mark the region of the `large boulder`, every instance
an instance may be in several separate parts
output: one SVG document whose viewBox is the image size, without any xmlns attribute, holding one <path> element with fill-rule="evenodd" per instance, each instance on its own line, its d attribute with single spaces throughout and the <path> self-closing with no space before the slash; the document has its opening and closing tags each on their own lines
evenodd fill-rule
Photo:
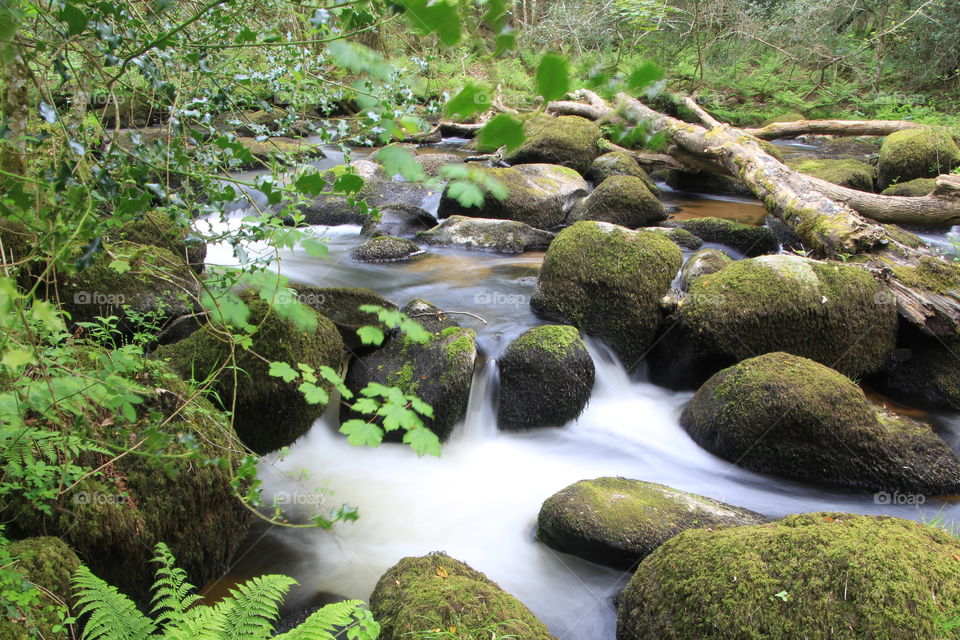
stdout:
<svg viewBox="0 0 960 640">
<path fill-rule="evenodd" d="M 960 337 L 932 338 L 913 329 L 905 328 L 902 348 L 898 348 L 894 353 L 886 373 L 886 387 L 889 392 L 915 405 L 960 412 Z"/>
<path fill-rule="evenodd" d="M 617 477 L 605 477 L 576 482 L 548 498 L 543 504 L 538 516 L 537 538 L 554 549 L 600 564 L 626 569 L 634 566 L 667 540 L 690 528 L 751 525 L 765 522 L 767 518 L 754 512 L 659 484 Z"/>
<path fill-rule="evenodd" d="M 529 329 L 512 343 L 497 362 L 500 375 L 500 391 L 497 418 L 499 428 L 505 430 L 518 430 L 538 427 L 563 425 L 579 416 L 590 397 L 594 382 L 595 370 L 592 359 L 576 328 L 571 326 L 547 325 Z"/>
<path fill-rule="evenodd" d="M 417 154 L 416 159 L 428 176 L 433 177 L 439 176 L 442 168 L 449 165 L 453 165 L 464 164 L 464 157 L 453 153 L 431 152 L 421 152 Z"/>
<path fill-rule="evenodd" d="M 960 540 L 946 531 L 899 518 L 822 512 L 789 516 L 775 523 L 715 530 L 701 529 L 687 531 L 665 543 L 641 563 L 618 601 L 617 640 L 757 640 L 763 638 L 843 638 L 849 640 L 898 640 L 950 637 L 943 632 L 945 621 L 955 616 L 960 604 Z"/>
<path fill-rule="evenodd" d="M 547 164 L 528 164 L 504 168 L 483 168 L 479 169 L 503 185 L 509 193 L 505 199 L 499 200 L 488 193 L 480 207 L 463 207 L 456 199 L 449 197 L 449 185 L 444 191 L 439 204 L 438 217 L 443 218 L 455 215 L 474 217 L 513 220 L 526 223 L 535 228 L 549 230 L 563 225 L 573 204 L 588 193 L 589 187 L 585 180 L 575 171 L 566 167 Z"/>
<path fill-rule="evenodd" d="M 645 227 L 641 230 L 660 233 L 669 239 L 682 249 L 695 251 L 703 245 L 703 241 L 698 237 L 684 229 L 668 227 Z"/>
<path fill-rule="evenodd" d="M 719 369 L 756 355 L 776 351 L 784 351 L 816 360 L 851 376 L 861 376 L 879 372 L 886 364 L 895 346 L 898 321 L 895 305 L 888 304 L 889 294 L 868 272 L 852 265 L 817 261 L 791 255 L 775 255 L 737 261 L 715 272 L 695 278 L 689 286 L 687 296 L 668 322 L 669 328 L 651 355 L 651 375 L 658 383 L 673 386 L 697 386 Z"/>
<path fill-rule="evenodd" d="M 890 135 L 885 139 L 881 148 L 878 166 L 878 181 L 880 188 L 885 188 L 895 182 L 905 182 L 918 178 L 934 178 L 941 174 L 948 173 L 960 164 L 960 150 L 948 130 L 940 127 L 925 127 L 925 128 L 899 131 Z"/>
<path fill-rule="evenodd" d="M 866 192 L 873 192 L 876 173 L 876 169 L 871 165 L 861 161 L 852 159 L 801 159 L 786 162 L 788 166 L 799 173 L 830 182 L 837 185 Z"/>
<path fill-rule="evenodd" d="M 601 155 L 594 160 L 585 176 L 591 182 L 598 185 L 611 176 L 618 175 L 626 175 L 641 179 L 653 195 L 660 195 L 660 189 L 639 164 L 633 156 L 623 151 L 615 151 Z"/>
<path fill-rule="evenodd" d="M 288 382 L 268 374 L 269 363 L 275 361 L 296 365 L 302 363 L 317 369 L 327 366 L 337 369 L 341 363 L 344 345 L 336 326 L 324 316 L 317 314 L 315 330 L 307 330 L 271 311 L 268 302 L 244 293 L 242 297 L 250 309 L 249 323 L 258 327 L 249 350 L 236 350 L 235 363 L 230 363 L 230 346 L 211 331 L 201 329 L 185 339 L 157 350 L 156 357 L 169 360 L 171 367 L 184 378 L 202 381 L 213 375 L 217 376 L 213 385 L 224 408 L 235 407 L 234 426 L 242 441 L 255 452 L 263 454 L 291 444 L 307 431 L 323 412 L 325 404 L 308 404 L 296 381 Z M 231 364 L 240 369 L 235 372 Z"/>
<path fill-rule="evenodd" d="M 449 438 L 455 425 L 465 416 L 476 357 L 476 334 L 473 330 L 460 327 L 435 307 L 421 301 L 414 301 L 401 310 L 432 334 L 426 345 L 412 342 L 403 335 L 388 337 L 379 349 L 351 361 L 345 381 L 348 388 L 356 394 L 371 382 L 399 388 L 406 394 L 415 395 L 432 406 L 434 418 L 424 418 L 424 425 L 431 430 L 443 441 Z M 344 420 L 355 416 L 345 408 L 340 412 Z M 401 435 L 391 431 L 388 435 Z"/>
<path fill-rule="evenodd" d="M 520 253 L 524 251 L 536 249 L 546 249 L 554 237 L 554 233 L 534 228 L 527 224 L 515 221 L 473 218 L 464 216 L 451 216 L 432 229 L 417 233 L 417 239 L 426 244 L 436 246 L 455 246 L 490 250 L 499 253 Z"/>
<path fill-rule="evenodd" d="M 387 236 L 378 236 L 370 239 L 351 251 L 351 257 L 360 262 L 394 262 L 408 260 L 413 257 L 424 253 L 423 249 L 413 241 L 402 238 L 398 238 Z"/>
<path fill-rule="evenodd" d="M 747 469 L 841 489 L 919 493 L 930 496 L 960 493 L 960 460 L 928 425 L 889 413 L 868 402 L 862 390 L 847 377 L 817 362 L 779 351 L 752 358 L 717 373 L 702 386 L 682 414 L 681 423 L 694 440 L 710 452 Z"/>
<path fill-rule="evenodd" d="M 141 245 L 158 246 L 168 250 L 176 256 L 186 262 L 196 273 L 203 272 L 207 248 L 205 240 L 191 231 L 188 221 L 174 218 L 169 214 L 162 211 L 150 211 L 120 228 L 115 234 L 111 234 L 112 239 L 121 240 Z"/>
<path fill-rule="evenodd" d="M 524 125 L 525 140 L 522 145 L 504 157 L 509 164 L 540 163 L 550 163 L 572 168 L 581 174 L 586 173 L 599 153 L 599 143 L 602 136 L 599 126 L 594 122 L 578 116 L 567 116 L 553 117 L 541 114 L 527 119 Z"/>
<path fill-rule="evenodd" d="M 363 326 L 375 326 L 386 334 L 390 331 L 388 327 L 379 321 L 376 315 L 360 310 L 361 306 L 376 306 L 396 310 L 398 305 L 369 289 L 349 287 L 317 287 L 295 284 L 291 287 L 296 291 L 298 301 L 312 308 L 333 322 L 340 334 L 346 348 L 352 351 L 363 350 L 362 342 L 356 331 Z"/>
<path fill-rule="evenodd" d="M 695 279 L 701 276 L 716 272 L 734 261 L 727 254 L 720 250 L 708 248 L 696 252 L 688 258 L 680 272 L 680 285 L 682 290 L 689 290 L 690 286 Z"/>
<path fill-rule="evenodd" d="M 481 640 L 493 637 L 515 638 L 527 640 L 554 640 L 549 631 L 519 600 L 481 573 L 439 551 L 426 556 L 403 558 L 380 578 L 370 598 L 370 608 L 381 627 L 381 640 L 406 640 L 410 638 L 431 637 L 439 630 L 452 630 L 456 637 L 468 640 Z"/>
<path fill-rule="evenodd" d="M 649 225 L 664 220 L 667 216 L 664 206 L 648 188 L 640 178 L 626 175 L 615 175 L 606 179 L 588 196 L 575 204 L 570 213 L 570 220 L 593 220 L 612 223 L 631 228 Z"/>
<path fill-rule="evenodd" d="M 570 324 L 607 342 L 630 368 L 634 368 L 653 341 L 661 321 L 659 300 L 668 290 L 682 262 L 682 252 L 668 238 L 657 232 L 635 231 L 607 223 L 585 221 L 578 222 L 559 233 L 547 252 L 530 302 L 534 310 L 548 319 Z"/>
<path fill-rule="evenodd" d="M 63 638 L 67 637 L 65 630 L 55 632 L 54 627 L 60 624 L 56 609 L 64 602 L 72 606 L 74 602 L 71 578 L 81 563 L 73 550 L 59 538 L 47 536 L 38 536 L 12 542 L 0 551 L 7 551 L 16 563 L 5 567 L 7 585 L 11 585 L 13 580 L 24 581 L 15 588 L 26 588 L 27 583 L 36 591 L 37 599 L 25 607 L 15 605 L 0 614 L 0 640 L 32 640 L 37 637 L 46 639 Z"/>
<path fill-rule="evenodd" d="M 369 237 L 384 236 L 390 236 L 404 238 L 413 238 L 418 232 L 428 230 L 437 225 L 437 218 L 421 207 L 412 205 L 394 204 L 379 209 L 379 215 L 377 219 L 371 216 L 366 217 L 361 227 L 361 235 Z"/>
<path fill-rule="evenodd" d="M 695 235 L 705 242 L 712 242 L 731 247 L 750 257 L 779 252 L 779 245 L 773 233 L 767 227 L 748 225 L 721 218 L 711 217 L 698 218 L 672 221 L 666 225 L 683 229 Z"/>
</svg>

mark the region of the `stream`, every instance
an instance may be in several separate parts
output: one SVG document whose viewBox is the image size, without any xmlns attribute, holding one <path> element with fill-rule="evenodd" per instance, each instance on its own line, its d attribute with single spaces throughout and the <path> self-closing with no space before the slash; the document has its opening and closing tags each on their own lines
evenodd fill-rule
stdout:
<svg viewBox="0 0 960 640">
<path fill-rule="evenodd" d="M 960 517 L 960 505 L 933 501 L 920 505 L 876 504 L 873 496 L 829 491 L 741 469 L 702 450 L 679 425 L 679 413 L 694 393 L 671 391 L 648 382 L 643 368 L 629 376 L 604 345 L 587 340 L 596 368 L 596 386 L 582 417 L 567 425 L 521 433 L 498 433 L 495 425 L 496 359 L 524 329 L 545 323 L 534 315 L 528 303 L 544 253 L 530 252 L 514 256 L 436 247 L 412 262 L 361 265 L 350 258 L 349 251 L 363 241 L 357 226 L 317 227 L 327 240 L 330 258 L 321 261 L 297 250 L 283 254 L 280 271 L 292 281 L 324 287 L 345 286 L 370 288 L 401 305 L 421 297 L 443 309 L 474 314 L 453 316 L 464 326 L 477 330 L 480 352 L 466 418 L 456 429 L 439 458 L 419 458 L 405 445 L 386 443 L 377 448 L 355 448 L 337 431 L 336 405 L 281 459 L 274 454 L 264 459 L 260 469 L 266 503 L 276 496 L 293 513 L 309 514 L 317 507 L 319 487 L 324 510 L 346 503 L 358 508 L 359 520 L 337 524 L 330 530 L 255 526 L 246 551 L 240 553 L 226 583 L 267 572 L 292 574 L 300 583 L 288 603 L 294 609 L 345 597 L 367 599 L 380 576 L 401 558 L 441 550 L 482 572 L 525 603 L 560 640 L 612 640 L 615 636 L 614 598 L 630 575 L 553 551 L 534 539 L 537 513 L 544 499 L 577 480 L 616 475 L 665 484 L 756 511 L 774 519 L 789 513 L 826 510 L 891 515 L 925 521 L 941 518 L 949 524 Z M 663 200 L 682 217 L 714 216 L 752 222 L 762 220 L 763 208 L 754 200 L 665 191 Z M 953 448 L 960 446 L 960 417 L 949 415 L 929 416 Z M 235 263 L 228 245 L 210 245 L 207 261 L 219 264 Z M 927 234 L 928 240 L 950 247 L 950 236 Z M 336 164 L 343 159 L 328 157 L 322 164 Z M 424 207 L 436 212 L 436 198 Z"/>
</svg>

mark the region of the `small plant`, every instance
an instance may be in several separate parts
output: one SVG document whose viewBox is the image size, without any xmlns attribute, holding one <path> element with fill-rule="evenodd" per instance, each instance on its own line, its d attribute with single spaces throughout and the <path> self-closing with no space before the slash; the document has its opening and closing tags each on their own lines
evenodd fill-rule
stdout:
<svg viewBox="0 0 960 640">
<path fill-rule="evenodd" d="M 375 640 L 379 635 L 379 625 L 361 601 L 351 600 L 328 605 L 316 611 L 297 627 L 285 633 L 274 636 L 274 624 L 278 617 L 279 603 L 295 580 L 284 575 L 266 575 L 251 579 L 231 590 L 228 596 L 213 606 L 203 604 L 193 585 L 187 584 L 185 571 L 175 566 L 175 560 L 167 545 L 158 543 L 154 560 L 160 565 L 152 589 L 151 611 L 153 619 L 142 614 L 131 600 L 81 565 L 73 578 L 79 611 L 78 618 L 86 617 L 82 640 L 146 640 L 151 638 L 173 640 L 199 639 L 220 640 L 258 640 L 272 637 L 285 640 L 331 640 L 344 637 L 354 640 Z"/>
</svg>

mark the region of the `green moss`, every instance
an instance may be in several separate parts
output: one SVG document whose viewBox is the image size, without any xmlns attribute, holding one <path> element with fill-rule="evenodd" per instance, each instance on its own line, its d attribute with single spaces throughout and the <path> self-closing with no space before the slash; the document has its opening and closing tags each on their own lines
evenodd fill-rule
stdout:
<svg viewBox="0 0 960 640">
<path fill-rule="evenodd" d="M 599 156 L 593 162 L 585 177 L 598 185 L 611 176 L 616 175 L 626 175 L 638 178 L 643 181 L 645 186 L 655 195 L 660 195 L 660 189 L 639 164 L 631 155 L 623 151 L 613 151 Z"/>
<path fill-rule="evenodd" d="M 416 394 L 419 385 L 414 382 L 414 364 L 408 361 L 396 371 L 390 373 L 387 378 L 389 385 L 398 387 L 403 390 L 405 394 Z"/>
<path fill-rule="evenodd" d="M 206 250 L 206 243 L 201 238 L 190 238 L 192 231 L 186 222 L 182 223 L 172 220 L 166 212 L 154 210 L 146 213 L 139 219 L 128 223 L 114 235 L 116 240 L 129 242 L 139 245 L 158 246 L 168 250 L 179 258 L 184 260 L 198 273 L 202 271 Z"/>
<path fill-rule="evenodd" d="M 804 115 L 798 112 L 785 112 L 777 116 L 768 119 L 763 122 L 762 126 L 776 123 L 801 121 L 807 119 Z"/>
<path fill-rule="evenodd" d="M 688 290 L 692 282 L 698 277 L 716 272 L 733 262 L 731 258 L 724 252 L 716 249 L 707 248 L 699 251 L 690 256 L 682 268 L 680 276 L 680 282 L 681 286 L 684 290 Z"/>
<path fill-rule="evenodd" d="M 784 162 L 785 158 L 782 151 L 774 144 L 768 140 L 754 139 L 764 152 L 781 162 Z"/>
<path fill-rule="evenodd" d="M 472 353 L 475 349 L 475 335 L 463 335 L 448 343 L 447 348 L 447 357 L 452 360 L 456 360 L 464 356 Z M 468 332 L 473 330 L 464 330 Z"/>
<path fill-rule="evenodd" d="M 915 197 L 920 197 L 929 195 L 933 193 L 935 186 L 936 178 L 918 178 L 905 182 L 892 184 L 881 192 L 882 195 L 892 196 Z"/>
<path fill-rule="evenodd" d="M 788 161 L 787 165 L 795 171 L 845 187 L 872 193 L 876 174 L 875 168 L 867 163 L 851 159 L 803 159 L 794 161 Z"/>
<path fill-rule="evenodd" d="M 600 151 L 599 144 L 601 132 L 597 124 L 580 116 L 567 116 L 553 117 L 541 114 L 527 119 L 524 124 L 526 140 L 520 147 L 505 156 L 505 160 L 511 164 L 534 163 L 549 163 L 571 168 L 582 174 L 587 172 Z"/>
<path fill-rule="evenodd" d="M 571 349 L 582 345 L 579 333 L 576 328 L 568 325 L 544 325 L 530 329 L 525 332 L 511 344 L 511 347 L 519 350 L 532 349 L 545 353 L 550 354 L 558 360 L 565 359 L 570 353 Z"/>
<path fill-rule="evenodd" d="M 14 559 L 15 565 L 3 569 L 10 571 L 15 571 L 37 591 L 39 598 L 37 605 L 26 610 L 27 619 L 13 620 L 7 618 L 4 614 L 13 612 L 0 612 L 0 640 L 31 640 L 35 637 L 27 627 L 36 629 L 42 638 L 49 639 L 66 638 L 66 632 L 54 632 L 53 628 L 59 621 L 54 609 L 62 603 L 73 604 L 71 577 L 81 563 L 73 550 L 59 538 L 46 536 L 28 538 L 10 543 L 7 549 Z"/>
<path fill-rule="evenodd" d="M 253 168 L 268 164 L 274 159 L 288 162 L 292 162 L 309 158 L 321 158 L 325 156 L 319 145 L 296 139 L 283 137 L 270 138 L 261 141 L 254 138 L 240 137 L 235 140 L 245 147 L 257 161 L 243 166 L 246 168 Z"/>
<path fill-rule="evenodd" d="M 381 626 L 382 640 L 402 640 L 414 638 L 434 629 L 456 629 L 456 637 L 465 640 L 489 640 L 491 631 L 483 631 L 494 625 L 496 638 L 510 636 L 527 640 L 553 640 L 549 630 L 517 599 L 503 590 L 483 574 L 442 553 L 435 553 L 427 556 L 404 558 L 385 573 L 378 583 L 370 599 L 370 607 Z"/>
<path fill-rule="evenodd" d="M 711 217 L 698 218 L 678 221 L 670 225 L 686 230 L 707 242 L 715 242 L 729 246 L 749 256 L 755 256 L 778 251 L 779 245 L 775 236 L 768 228 L 748 225 L 721 218 Z"/>
<path fill-rule="evenodd" d="M 891 266 L 893 273 L 908 286 L 925 289 L 946 295 L 955 295 L 960 288 L 960 266 L 932 256 L 924 256 L 917 261 L 916 266 L 896 265 Z"/>
<path fill-rule="evenodd" d="M 406 239 L 387 236 L 377 236 L 369 240 L 351 252 L 351 256 L 356 260 L 363 262 L 388 262 L 406 260 L 424 252 L 416 243 Z"/>
<path fill-rule="evenodd" d="M 631 228 L 648 225 L 666 219 L 666 212 L 664 206 L 645 185 L 644 180 L 628 175 L 613 175 L 604 180 L 588 197 L 578 202 L 571 211 L 570 217 L 574 220 L 594 220 L 616 224 Z"/>
<path fill-rule="evenodd" d="M 842 638 L 870 640 L 900 640 L 943 637 L 937 618 L 950 618 L 960 607 L 960 541 L 944 531 L 899 518 L 822 512 L 789 516 L 775 523 L 710 531 L 688 530 L 664 544 L 641 564 L 621 596 L 618 611 L 618 637 L 640 640 L 683 640 L 690 639 L 761 640 L 767 638 Z"/>
<path fill-rule="evenodd" d="M 895 182 L 906 182 L 918 178 L 934 178 L 941 174 L 947 173 L 960 164 L 960 151 L 948 130 L 938 127 L 927 127 L 920 129 L 914 129 L 895 132 L 886 138 L 881 148 L 878 167 L 880 187 L 885 187 Z"/>
</svg>

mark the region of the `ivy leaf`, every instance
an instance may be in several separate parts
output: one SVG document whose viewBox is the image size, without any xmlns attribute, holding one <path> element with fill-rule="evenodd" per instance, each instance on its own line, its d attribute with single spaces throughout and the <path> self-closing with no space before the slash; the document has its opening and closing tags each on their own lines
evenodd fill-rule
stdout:
<svg viewBox="0 0 960 640">
<path fill-rule="evenodd" d="M 441 446 L 437 435 L 425 427 L 421 427 L 407 431 L 403 438 L 403 442 L 409 445 L 419 456 L 428 455 L 432 455 L 438 457 L 441 455 Z"/>
<path fill-rule="evenodd" d="M 371 326 L 363 326 L 355 330 L 363 345 L 374 345 L 378 346 L 382 344 L 385 337 L 383 332 L 379 328 Z"/>
<path fill-rule="evenodd" d="M 664 73 L 662 69 L 654 63 L 648 62 L 638 67 L 631 72 L 627 79 L 627 85 L 629 89 L 635 92 L 641 92 L 651 85 L 663 79 Z"/>
<path fill-rule="evenodd" d="M 403 406 L 398 404 L 389 403 L 381 406 L 377 413 L 383 417 L 383 427 L 385 431 L 393 431 L 402 427 L 406 429 L 414 428 L 415 422 L 420 422 L 416 415 Z"/>
<path fill-rule="evenodd" d="M 423 180 L 426 176 L 422 165 L 418 162 L 411 151 L 402 147 L 395 145 L 391 145 L 381 149 L 375 156 L 376 160 L 383 165 L 387 174 L 391 176 L 399 174 L 408 181 L 416 181 Z"/>
<path fill-rule="evenodd" d="M 535 75 L 538 92 L 547 102 L 561 98 L 569 91 L 570 86 L 568 61 L 563 57 L 551 54 L 545 54 L 542 58 Z"/>
<path fill-rule="evenodd" d="M 294 182 L 294 186 L 300 193 L 311 196 L 315 196 L 323 192 L 326 188 L 326 180 L 318 173 L 315 172 L 302 175 Z"/>
<path fill-rule="evenodd" d="M 460 18 L 455 4 L 440 0 L 402 0 L 409 21 L 414 30 L 423 34 L 436 33 L 443 44 L 449 46 L 457 44 L 461 38 L 461 29 Z"/>
<path fill-rule="evenodd" d="M 256 41 L 256 33 L 248 27 L 244 26 L 234 40 L 234 43 L 239 44 L 251 43 Z"/>
<path fill-rule="evenodd" d="M 487 111 L 490 106 L 491 98 L 489 88 L 469 83 L 446 103 L 444 110 L 447 117 L 463 120 L 477 113 Z"/>
<path fill-rule="evenodd" d="M 498 114 L 487 123 L 478 133 L 478 148 L 485 151 L 493 151 L 504 145 L 510 151 L 516 149 L 524 142 L 525 138 L 522 124 L 515 118 L 507 114 Z"/>
<path fill-rule="evenodd" d="M 65 22 L 68 27 L 68 36 L 73 36 L 78 35 L 86 29 L 89 19 L 85 13 L 70 3 L 66 3 L 59 15 L 61 21 Z"/>
<path fill-rule="evenodd" d="M 381 428 L 374 424 L 368 423 L 362 420 L 354 419 L 346 422 L 341 425 L 339 431 L 348 436 L 348 442 L 354 446 L 377 446 L 381 443 L 383 436 L 383 432 Z"/>
<path fill-rule="evenodd" d="M 484 195 L 481 189 L 474 183 L 464 180 L 457 180 L 450 183 L 447 188 L 447 195 L 456 200 L 463 208 L 475 207 L 480 208 L 484 201 Z"/>
<path fill-rule="evenodd" d="M 326 390 L 310 382 L 303 382 L 298 388 L 304 395 L 305 399 L 308 404 L 326 404 L 329 400 L 329 395 Z"/>
<path fill-rule="evenodd" d="M 291 367 L 287 362 L 270 362 L 268 374 L 273 377 L 278 377 L 287 382 L 291 382 L 299 377 L 298 372 Z"/>
</svg>

